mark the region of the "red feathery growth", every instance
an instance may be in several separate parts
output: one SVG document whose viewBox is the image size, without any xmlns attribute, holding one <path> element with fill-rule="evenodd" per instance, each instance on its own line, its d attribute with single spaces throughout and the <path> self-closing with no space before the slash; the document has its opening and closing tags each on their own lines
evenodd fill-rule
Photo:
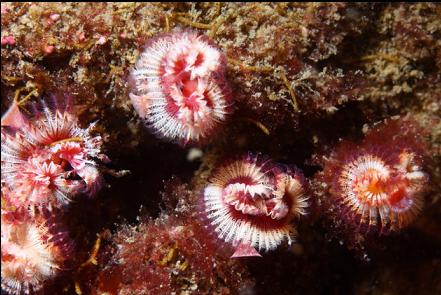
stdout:
<svg viewBox="0 0 441 295">
<path fill-rule="evenodd" d="M 421 131 L 410 119 L 390 119 L 369 131 L 363 140 L 358 144 L 346 141 L 342 142 L 331 154 L 327 159 L 324 166 L 324 181 L 329 187 L 329 195 L 326 202 L 335 222 L 341 224 L 358 232 L 383 233 L 400 230 L 410 224 L 422 210 L 424 202 L 424 192 L 429 178 L 423 169 L 423 157 L 425 153 Z"/>
<path fill-rule="evenodd" d="M 234 294 L 240 290 L 252 287 L 252 282 L 246 269 L 239 261 L 229 259 L 229 256 L 207 232 L 196 216 L 193 206 L 189 202 L 189 191 L 183 186 L 177 186 L 173 184 L 172 194 L 179 196 L 177 208 L 167 208 L 174 212 L 170 215 L 163 213 L 155 220 L 141 220 L 137 226 L 122 226 L 111 238 L 111 245 L 102 252 L 102 257 L 111 257 L 99 271 L 98 278 L 92 289 L 91 294 L 182 294 Z M 167 199 L 176 197 L 170 195 L 163 198 Z"/>
</svg>

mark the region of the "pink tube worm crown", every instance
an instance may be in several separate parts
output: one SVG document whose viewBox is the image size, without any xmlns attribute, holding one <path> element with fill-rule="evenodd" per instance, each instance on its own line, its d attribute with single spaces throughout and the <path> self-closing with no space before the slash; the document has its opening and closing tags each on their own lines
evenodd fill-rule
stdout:
<svg viewBox="0 0 441 295">
<path fill-rule="evenodd" d="M 148 125 L 158 136 L 168 140 L 176 141 L 184 145 L 189 142 L 197 143 L 206 139 L 215 132 L 220 123 L 226 120 L 230 104 L 229 91 L 224 78 L 226 65 L 226 59 L 218 47 L 206 37 L 191 31 L 181 31 L 162 35 L 150 40 L 131 74 L 132 91 L 130 97 L 135 109 Z"/>
<path fill-rule="evenodd" d="M 222 240 L 232 244 L 237 250 L 233 257 L 255 255 L 256 251 L 252 251 L 251 247 L 266 251 L 275 249 L 285 238 L 290 244 L 294 231 L 291 222 L 293 218 L 306 214 L 305 208 L 308 206 L 307 199 L 304 195 L 305 191 L 305 180 L 297 169 L 293 170 L 285 167 L 279 167 L 268 160 L 264 161 L 257 156 L 248 155 L 230 163 L 222 166 L 213 174 L 204 190 L 203 195 L 206 215 L 217 236 Z M 244 251 L 249 251 L 247 255 L 240 254 Z"/>
<path fill-rule="evenodd" d="M 60 230 L 59 226 L 41 215 L 37 217 L 31 217 L 26 210 L 18 210 L 14 212 L 7 212 L 2 210 L 1 243 L 1 265 L 2 289 L 13 295 L 28 294 L 41 290 L 47 282 L 53 279 L 62 271 L 65 266 L 65 262 L 71 254 L 72 248 L 72 243 L 69 237 L 65 231 Z"/>
<path fill-rule="evenodd" d="M 101 178 L 95 159 L 106 157 L 101 154 L 102 140 L 100 136 L 92 136 L 93 123 L 86 129 L 80 128 L 77 117 L 67 108 L 63 110 L 56 109 L 52 110 L 45 106 L 42 111 L 33 118 L 24 120 L 19 128 L 8 128 L 8 126 L 2 126 L 2 144 L 1 153 L 2 170 L 1 174 L 2 186 L 8 186 L 9 191 L 8 196 L 16 206 L 43 205 L 49 208 L 54 205 L 59 206 L 70 202 L 71 198 L 79 192 L 86 192 L 93 194 L 100 188 Z"/>
<path fill-rule="evenodd" d="M 424 152 L 418 133 L 413 126 L 413 123 L 406 120 L 391 120 L 381 126 L 370 131 L 359 145 L 347 142 L 343 142 L 331 155 L 324 167 L 325 180 L 330 186 L 330 202 L 334 204 L 335 212 L 349 222 L 371 231 L 380 232 L 396 231 L 410 224 L 422 209 L 424 201 L 424 193 L 428 178 L 422 167 L 422 156 Z"/>
</svg>

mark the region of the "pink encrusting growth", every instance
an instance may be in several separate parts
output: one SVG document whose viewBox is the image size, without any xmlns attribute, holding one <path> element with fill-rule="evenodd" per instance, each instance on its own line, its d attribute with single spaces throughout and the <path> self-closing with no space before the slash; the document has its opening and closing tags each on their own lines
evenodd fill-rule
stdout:
<svg viewBox="0 0 441 295">
<path fill-rule="evenodd" d="M 6 211 L 2 209 L 1 222 L 1 278 L 2 290 L 14 295 L 29 294 L 39 291 L 45 286 L 46 282 L 53 279 L 62 271 L 65 266 L 65 262 L 70 256 L 72 249 L 72 242 L 65 231 L 60 230 L 59 226 L 48 219 L 44 218 L 44 214 L 32 218 L 27 210 Z"/>
<path fill-rule="evenodd" d="M 308 206 L 305 187 L 306 183 L 304 178 L 298 170 L 274 164 L 270 160 L 266 160 L 259 156 L 248 155 L 224 165 L 217 169 L 210 179 L 203 193 L 205 214 L 217 235 L 220 239 L 232 244 L 238 250 L 232 257 L 247 256 L 257 256 L 250 247 L 266 251 L 275 249 L 284 239 L 291 243 L 295 230 L 291 223 L 292 219 L 305 214 Z"/>
<path fill-rule="evenodd" d="M 101 157 L 102 140 L 100 136 L 93 136 L 92 131 L 94 124 L 90 124 L 88 128 L 84 129 L 79 126 L 77 118 L 69 108 L 62 110 L 56 108 L 52 110 L 44 105 L 42 112 L 38 112 L 34 117 L 23 122 L 20 128 L 14 128 L 17 126 L 2 126 L 2 139 L 1 156 L 2 170 L 1 174 L 2 186 L 7 186 L 9 191 L 6 197 L 16 206 L 43 206 L 47 208 L 56 207 L 69 203 L 76 194 L 83 192 L 93 195 L 99 188 L 101 183 L 101 178 L 96 160 Z"/>
<path fill-rule="evenodd" d="M 423 171 L 422 162 L 424 151 L 421 135 L 414 123 L 404 119 L 390 120 L 369 132 L 361 143 L 357 145 L 350 142 L 343 142 L 331 155 L 327 160 L 324 167 L 324 181 L 330 185 L 330 201 L 333 214 L 338 214 L 337 218 L 342 218 L 362 230 L 380 233 L 399 230 L 411 223 L 422 209 L 424 202 L 424 193 L 428 180 L 427 174 Z"/>
<path fill-rule="evenodd" d="M 130 97 L 135 109 L 157 135 L 163 138 L 185 144 L 189 142 L 196 143 L 208 138 L 227 117 L 230 105 L 229 91 L 225 80 L 226 58 L 217 46 L 206 37 L 191 31 L 180 31 L 159 36 L 149 41 L 136 64 L 131 76 L 132 91 Z"/>
</svg>

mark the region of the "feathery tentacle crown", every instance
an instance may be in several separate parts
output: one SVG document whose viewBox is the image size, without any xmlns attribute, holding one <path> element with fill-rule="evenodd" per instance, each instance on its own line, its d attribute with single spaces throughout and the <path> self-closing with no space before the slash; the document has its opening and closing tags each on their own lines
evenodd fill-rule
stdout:
<svg viewBox="0 0 441 295">
<path fill-rule="evenodd" d="M 233 244 L 236 248 L 245 245 L 266 251 L 275 249 L 285 239 L 291 242 L 294 231 L 291 220 L 296 217 L 306 214 L 307 200 L 305 196 L 305 180 L 299 170 L 277 165 L 268 160 L 264 160 L 261 156 L 248 155 L 222 166 L 213 174 L 204 190 L 203 194 L 206 216 L 220 239 Z"/>
<path fill-rule="evenodd" d="M 339 209 L 335 211 L 347 220 L 369 231 L 382 233 L 401 229 L 411 223 L 422 209 L 424 201 L 424 193 L 428 178 L 422 167 L 423 148 L 411 122 L 403 120 L 392 120 L 369 132 L 361 144 L 357 145 L 344 141 L 333 153 L 324 168 L 324 175 L 330 185 L 331 201 L 336 203 Z"/>
<path fill-rule="evenodd" d="M 178 142 L 184 145 L 190 142 L 197 143 L 207 139 L 228 116 L 230 104 L 229 92 L 225 79 L 226 59 L 218 47 L 205 36 L 196 33 L 192 31 L 183 31 L 161 35 L 151 40 L 146 46 L 131 74 L 132 91 L 129 95 L 135 109 L 157 135 L 165 139 Z"/>
<path fill-rule="evenodd" d="M 26 207 L 31 206 L 43 206 L 49 209 L 54 206 L 58 207 L 71 201 L 71 198 L 80 192 L 87 192 L 92 195 L 100 188 L 101 178 L 95 158 L 106 157 L 101 154 L 102 140 L 100 136 L 92 136 L 91 134 L 94 124 L 90 124 L 86 130 L 79 127 L 77 117 L 67 108 L 63 110 L 58 109 L 52 110 L 44 104 L 43 109 L 34 118 L 26 119 L 20 129 L 12 129 L 7 126 L 2 126 L 2 139 L 1 156 L 2 170 L 1 175 L 2 187 L 8 187 L 8 193 L 4 195 L 16 206 Z"/>
<path fill-rule="evenodd" d="M 72 243 L 65 231 L 61 231 L 57 224 L 55 224 L 42 216 L 32 217 L 23 208 L 18 210 L 9 212 L 2 210 L 1 219 L 2 224 L 1 229 L 1 283 L 2 289 L 13 295 L 28 294 L 36 292 L 42 289 L 48 281 L 54 279 L 62 270 L 65 265 L 65 262 L 71 254 L 72 248 Z"/>
</svg>

